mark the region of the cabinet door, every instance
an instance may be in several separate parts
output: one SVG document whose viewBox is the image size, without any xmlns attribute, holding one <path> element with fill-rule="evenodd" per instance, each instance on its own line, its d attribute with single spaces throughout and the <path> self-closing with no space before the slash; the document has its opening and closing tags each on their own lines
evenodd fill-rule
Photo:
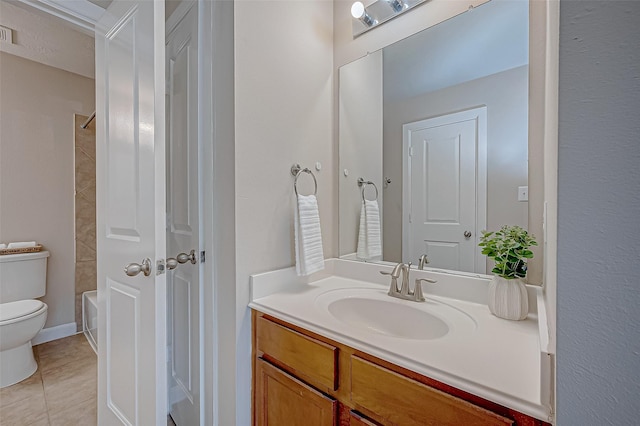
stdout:
<svg viewBox="0 0 640 426">
<path fill-rule="evenodd" d="M 258 359 L 256 363 L 256 426 L 332 426 L 336 424 L 337 416 L 337 401 L 319 392 L 262 359 Z"/>
</svg>

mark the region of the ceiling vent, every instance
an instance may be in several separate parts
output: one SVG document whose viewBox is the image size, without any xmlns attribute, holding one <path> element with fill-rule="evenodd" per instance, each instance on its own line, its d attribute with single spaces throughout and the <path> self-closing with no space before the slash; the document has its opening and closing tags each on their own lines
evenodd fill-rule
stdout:
<svg viewBox="0 0 640 426">
<path fill-rule="evenodd" d="M 2 26 L 0 26 L 0 42 L 5 43 L 12 44 L 12 29 Z"/>
</svg>

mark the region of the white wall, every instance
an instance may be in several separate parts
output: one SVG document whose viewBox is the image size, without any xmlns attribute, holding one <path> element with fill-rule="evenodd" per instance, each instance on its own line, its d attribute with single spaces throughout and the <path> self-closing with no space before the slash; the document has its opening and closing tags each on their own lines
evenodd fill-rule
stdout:
<svg viewBox="0 0 640 426">
<path fill-rule="evenodd" d="M 640 122 L 637 117 L 640 106 L 640 86 L 638 67 L 640 63 L 640 3 L 635 1 L 560 1 L 559 148 L 558 258 L 557 419 L 558 425 L 638 425 L 640 385 L 640 250 L 640 166 Z"/>
<path fill-rule="evenodd" d="M 385 260 L 402 261 L 402 124 L 485 105 L 487 106 L 487 228 L 494 231 L 507 224 L 527 227 L 528 203 L 517 201 L 517 187 L 527 185 L 528 166 L 527 161 L 528 146 L 527 142 L 528 126 L 528 66 L 523 66 L 412 98 L 384 103 L 384 172 L 393 182 L 385 192 L 383 235 Z M 542 235 L 537 235 L 540 242 Z"/>
<path fill-rule="evenodd" d="M 59 19 L 41 12 L 36 12 L 28 9 L 28 7 L 16 1 L 17 5 L 1 0 L 0 5 L 0 25 L 12 29 L 13 43 L 0 42 L 0 51 L 18 56 L 93 79 L 95 70 L 94 39 L 90 36 L 73 29 L 71 25 Z"/>
<path fill-rule="evenodd" d="M 383 134 L 383 74 L 382 51 L 378 51 L 340 68 L 339 122 L 340 156 L 338 175 L 339 187 L 340 232 L 339 237 L 340 256 L 356 252 L 357 246 L 362 198 L 362 188 L 356 183 L 359 177 L 375 183 L 379 191 L 378 201 L 381 208 L 383 204 L 383 164 L 382 160 Z M 372 199 L 375 191 L 371 186 L 367 186 L 365 194 L 368 199 Z M 348 170 L 348 176 L 344 175 L 344 170 Z"/>
<path fill-rule="evenodd" d="M 5 53 L 0 53 L 0 242 L 35 240 L 43 244 L 51 253 L 48 264 L 47 293 L 43 300 L 49 307 L 45 328 L 74 322 L 75 297 L 74 268 L 74 114 L 88 115 L 93 111 L 95 102 L 94 80 Z"/>
<path fill-rule="evenodd" d="M 251 379 L 250 317 L 247 305 L 250 301 L 249 274 L 291 266 L 294 262 L 293 239 L 293 178 L 289 169 L 294 162 L 313 169 L 315 162 L 322 163 L 322 171 L 316 172 L 325 257 L 331 257 L 336 225 L 333 221 L 336 194 L 332 173 L 334 169 L 332 136 L 333 50 L 333 4 L 329 1 L 235 1 L 235 67 L 236 249 L 236 298 L 237 362 L 236 371 L 237 425 L 250 425 Z M 308 178 L 298 186 L 307 194 L 312 186 L 312 179 Z"/>
</svg>

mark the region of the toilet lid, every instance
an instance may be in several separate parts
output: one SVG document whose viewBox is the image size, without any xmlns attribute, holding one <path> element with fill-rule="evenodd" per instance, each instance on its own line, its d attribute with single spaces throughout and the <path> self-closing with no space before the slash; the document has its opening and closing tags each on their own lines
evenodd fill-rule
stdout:
<svg viewBox="0 0 640 426">
<path fill-rule="evenodd" d="M 0 304 L 0 322 L 2 322 L 26 316 L 40 310 L 44 305 L 44 303 L 38 300 L 21 300 L 18 301 Z"/>
</svg>

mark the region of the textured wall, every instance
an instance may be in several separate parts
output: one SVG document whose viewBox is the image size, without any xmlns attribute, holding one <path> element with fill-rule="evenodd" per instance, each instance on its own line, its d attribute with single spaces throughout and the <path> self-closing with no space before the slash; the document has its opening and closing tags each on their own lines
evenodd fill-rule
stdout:
<svg viewBox="0 0 640 426">
<path fill-rule="evenodd" d="M 339 117 L 340 159 L 337 175 L 338 179 L 340 220 L 339 240 L 340 256 L 357 252 L 358 238 L 362 200 L 362 188 L 356 183 L 359 177 L 374 182 L 378 189 L 378 202 L 382 214 L 384 188 L 383 183 L 383 72 L 382 51 L 378 51 L 344 66 L 339 71 L 340 78 L 339 101 Z M 369 184 L 365 192 L 367 199 L 373 199 L 375 191 Z M 348 176 L 343 175 L 345 169 L 349 171 Z"/>
<path fill-rule="evenodd" d="M 72 26 L 57 18 L 40 12 L 33 12 L 27 7 L 21 7 L 19 2 L 0 1 L 0 24 L 12 29 L 13 43 L 0 42 L 0 51 L 54 67 L 93 79 L 95 67 L 94 42 L 93 37 L 75 30 Z"/>
<path fill-rule="evenodd" d="M 43 300 L 49 307 L 45 328 L 75 322 L 74 292 L 74 113 L 88 114 L 95 108 L 95 95 L 94 80 L 2 52 L 0 56 L 0 242 L 36 240 L 52 253 L 48 262 L 47 293 Z"/>
<path fill-rule="evenodd" d="M 236 256 L 237 260 L 236 277 L 237 383 L 237 425 L 250 425 L 251 354 L 250 349 L 249 278 L 252 274 L 294 265 L 293 234 L 293 177 L 290 172 L 291 164 L 296 163 L 313 169 L 318 181 L 318 199 L 325 257 L 333 257 L 333 239 L 336 234 L 333 219 L 335 193 L 332 173 L 334 169 L 332 145 L 333 29 L 333 3 L 328 1 L 235 1 L 235 108 Z M 298 187 L 305 194 L 314 188 L 311 178 L 303 175 Z M 314 166 L 316 162 L 322 163 L 322 171 L 316 172 Z"/>
<path fill-rule="evenodd" d="M 557 397 L 558 425 L 637 425 L 640 414 L 640 270 L 640 107 L 640 1 L 563 1 L 560 5 L 559 157 L 558 303 L 557 370 Z"/>
</svg>

